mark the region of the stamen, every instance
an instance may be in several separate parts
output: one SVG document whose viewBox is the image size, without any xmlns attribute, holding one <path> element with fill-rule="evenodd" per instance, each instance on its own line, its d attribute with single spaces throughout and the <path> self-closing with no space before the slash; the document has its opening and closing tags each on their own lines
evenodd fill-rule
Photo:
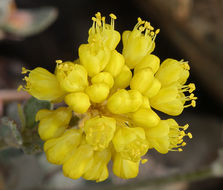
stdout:
<svg viewBox="0 0 223 190">
<path fill-rule="evenodd" d="M 138 20 L 138 22 L 135 26 L 133 30 L 137 30 L 139 27 L 140 26 L 146 22 L 144 21 L 139 17 Z"/>
<path fill-rule="evenodd" d="M 152 37 L 156 35 L 155 34 L 152 30 L 152 32 L 150 32 L 150 34 Z"/>
<path fill-rule="evenodd" d="M 115 16 L 112 12 L 109 16 L 113 19 L 115 19 L 113 20 L 117 19 L 116 14 Z"/>
<path fill-rule="evenodd" d="M 148 159 L 143 159 L 142 158 L 141 163 L 144 164 L 149 161 L 148 160 Z"/>
<path fill-rule="evenodd" d="M 189 93 L 192 93 L 196 88 L 194 83 L 189 83 L 191 84 L 188 84 L 189 89 Z"/>
<path fill-rule="evenodd" d="M 196 107 L 196 101 L 194 100 L 192 100 L 191 105 L 192 107 Z"/>
<path fill-rule="evenodd" d="M 19 92 L 24 89 L 23 88 L 23 87 L 24 86 L 20 85 L 19 86 L 17 89 L 18 93 Z"/>
<path fill-rule="evenodd" d="M 99 12 L 98 11 L 95 15 L 97 19 L 101 20 L 101 13 Z"/>
<path fill-rule="evenodd" d="M 105 21 L 105 17 L 102 17 L 101 21 L 102 20 L 103 31 L 105 28 L 105 24 L 106 26 Z"/>
<path fill-rule="evenodd" d="M 160 29 L 157 29 L 155 32 L 156 36 L 160 31 Z"/>
<path fill-rule="evenodd" d="M 183 130 L 187 130 L 189 126 L 187 123 L 185 126 L 184 124 L 183 128 L 182 126 Z"/>
<path fill-rule="evenodd" d="M 111 18 L 111 28 L 114 29 L 114 20 L 118 18 L 112 13 L 109 15 Z"/>
<path fill-rule="evenodd" d="M 145 27 L 141 26 L 139 28 L 140 32 L 143 32 L 145 29 Z"/>
<path fill-rule="evenodd" d="M 29 72 L 31 71 L 25 68 L 26 67 L 22 67 L 22 72 L 20 73 L 25 74 L 28 72 Z"/>
<path fill-rule="evenodd" d="M 182 148 L 178 148 L 178 151 L 181 152 L 184 150 Z"/>
<path fill-rule="evenodd" d="M 187 133 L 187 135 L 191 140 L 192 138 L 193 137 L 191 133 L 189 133 L 191 132 Z"/>
</svg>

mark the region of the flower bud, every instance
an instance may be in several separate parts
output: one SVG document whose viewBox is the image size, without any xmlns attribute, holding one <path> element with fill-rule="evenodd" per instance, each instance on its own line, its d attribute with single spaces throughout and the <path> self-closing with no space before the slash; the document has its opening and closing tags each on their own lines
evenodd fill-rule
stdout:
<svg viewBox="0 0 223 190">
<path fill-rule="evenodd" d="M 114 83 L 114 80 L 112 76 L 109 72 L 101 72 L 99 73 L 93 77 L 91 79 L 92 84 L 103 83 L 107 84 L 109 87 L 109 88 L 113 88 L 112 87 Z"/>
<path fill-rule="evenodd" d="M 98 44 L 92 43 L 94 44 L 84 44 L 80 45 L 79 49 L 79 53 L 80 63 L 84 66 L 87 71 L 89 76 L 92 77 L 102 71 L 106 66 L 107 65 L 110 58 L 110 51 L 108 48 L 104 47 L 102 47 Z"/>
<path fill-rule="evenodd" d="M 66 125 L 68 125 L 72 116 L 72 113 L 70 109 L 63 107 L 61 107 L 56 110 L 47 110 L 45 109 L 39 110 L 36 116 L 36 121 L 40 121 L 38 129 L 39 134 L 41 139 L 45 141 L 46 140 L 53 138 L 55 138 L 61 135 L 62 135 L 66 128 Z"/>
<path fill-rule="evenodd" d="M 146 91 L 144 94 L 146 96 L 149 98 L 150 98 L 156 95 L 159 91 L 161 87 L 161 84 L 158 79 L 154 78 L 154 80 L 153 80 L 151 85 Z"/>
<path fill-rule="evenodd" d="M 159 123 L 160 119 L 158 115 L 151 109 L 140 108 L 140 109 L 133 113 L 132 114 L 132 119 L 135 123 L 137 126 L 145 128 L 154 127 Z"/>
<path fill-rule="evenodd" d="M 134 71 L 135 73 L 142 69 L 149 68 L 152 70 L 153 74 L 155 74 L 159 68 L 160 64 L 160 59 L 156 56 L 151 54 L 147 54 L 136 66 L 134 69 Z"/>
<path fill-rule="evenodd" d="M 62 63 L 58 62 L 57 64 L 56 71 L 56 75 L 61 87 L 66 91 L 69 92 L 77 92 L 84 91 L 84 90 L 88 85 L 88 78 L 86 69 L 81 65 L 75 64 L 71 62 L 64 62 Z"/>
<path fill-rule="evenodd" d="M 140 108 L 150 109 L 150 105 L 148 97 L 144 96 L 143 95 L 143 100 L 141 105 Z"/>
<path fill-rule="evenodd" d="M 119 90 L 111 96 L 108 100 L 107 104 L 107 108 L 113 113 L 117 114 L 121 114 L 135 111 L 141 106 L 142 102 L 142 96 L 139 92 L 135 90 L 131 90 L 127 91 L 127 90 L 122 89 L 120 90 Z"/>
<path fill-rule="evenodd" d="M 50 163 L 57 164 L 59 165 L 64 163 L 69 157 L 70 155 L 76 147 L 80 144 L 82 136 L 82 132 L 81 134 L 80 130 L 74 129 L 69 129 L 61 136 L 60 137 L 51 139 L 45 142 L 44 146 L 44 150 L 46 153 L 47 159 Z"/>
<path fill-rule="evenodd" d="M 84 131 L 86 135 L 86 139 L 87 143 L 93 146 L 94 150 L 98 150 L 100 151 L 106 148 L 107 148 L 113 137 L 116 129 L 116 120 L 110 117 L 101 116 L 103 117 L 101 117 L 97 116 L 86 121 L 84 125 Z"/>
<path fill-rule="evenodd" d="M 134 178 L 138 175 L 139 167 L 139 161 L 135 162 L 129 160 L 123 159 L 119 153 L 115 153 L 114 157 L 113 158 L 113 173 L 117 176 L 121 178 L 126 179 Z"/>
<path fill-rule="evenodd" d="M 134 73 L 134 75 L 130 83 L 130 88 L 136 90 L 137 90 L 143 94 L 146 92 L 151 85 L 154 79 L 153 73 L 151 69 L 149 68 L 145 68 L 147 69 L 140 70 L 136 73 Z"/>
<path fill-rule="evenodd" d="M 109 62 L 106 67 L 104 71 L 106 71 L 110 73 L 111 73 L 112 76 L 115 77 L 121 72 L 122 68 L 124 65 L 125 60 L 124 59 L 123 55 L 119 53 L 115 50 L 114 49 L 111 53 L 111 56 Z"/>
<path fill-rule="evenodd" d="M 88 95 L 82 92 L 77 92 L 75 93 L 71 93 L 67 95 L 66 95 L 64 100 L 67 105 L 69 105 L 69 106 L 74 112 L 79 113 L 83 113 L 87 112 L 87 111 L 91 104 L 90 105 L 90 101 Z"/>
<path fill-rule="evenodd" d="M 122 68 L 121 72 L 115 77 L 114 82 L 114 88 L 118 89 L 119 88 L 124 88 L 128 87 L 132 78 L 132 73 L 130 69 L 129 69 L 125 64 Z"/>
<path fill-rule="evenodd" d="M 86 92 L 92 102 L 96 103 L 100 103 L 104 101 L 107 97 L 109 93 L 109 86 L 107 84 L 103 83 L 96 83 L 98 84 L 94 84 L 86 88 Z"/>
</svg>

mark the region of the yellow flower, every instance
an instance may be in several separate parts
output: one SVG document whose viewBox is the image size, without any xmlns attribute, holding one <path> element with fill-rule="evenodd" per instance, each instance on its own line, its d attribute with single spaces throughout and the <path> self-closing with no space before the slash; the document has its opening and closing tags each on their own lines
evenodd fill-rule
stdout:
<svg viewBox="0 0 223 190">
<path fill-rule="evenodd" d="M 72 108 L 73 111 L 77 113 L 83 113 L 87 112 L 87 111 L 91 104 L 89 99 L 88 95 L 82 92 L 76 92 L 74 93 L 69 93 L 69 94 L 65 96 L 64 100 L 67 105 L 71 108 Z"/>
<path fill-rule="evenodd" d="M 92 27 L 89 30 L 89 36 L 88 40 L 89 44 L 94 43 L 100 43 L 104 46 L 108 47 L 110 50 L 114 50 L 118 44 L 120 40 L 120 35 L 118 31 L 114 30 L 114 21 L 116 18 L 117 17 L 113 14 L 110 14 L 111 22 L 110 24 L 106 24 L 105 21 L 105 17 L 101 17 L 101 16 L 100 12 L 99 12 L 95 14 L 95 17 L 92 17 L 93 23 Z"/>
<path fill-rule="evenodd" d="M 184 136 L 189 136 L 187 137 L 192 138 L 192 134 L 191 133 L 187 133 L 187 135 L 184 131 L 188 129 L 188 124 L 184 126 L 179 126 L 175 120 L 173 119 L 169 119 L 167 120 L 161 120 L 157 126 L 153 128 L 148 128 L 146 131 L 147 139 L 149 142 L 150 148 L 154 148 L 158 151 L 163 154 L 167 153 L 169 151 L 182 151 L 182 149 L 181 147 L 186 145 L 186 144 L 183 140 Z"/>
<path fill-rule="evenodd" d="M 107 165 L 111 158 L 111 153 L 109 149 L 103 149 L 105 150 L 101 151 L 94 152 L 93 159 L 93 161 L 90 166 L 87 170 L 83 176 L 84 179 L 91 180 L 96 180 L 94 181 L 99 182 L 103 181 L 108 178 L 109 174 L 108 170 Z"/>
<path fill-rule="evenodd" d="M 100 152 L 94 152 L 91 146 L 87 144 L 83 144 L 78 147 L 78 148 L 74 149 L 73 153 L 70 155 L 69 159 L 67 159 L 63 165 L 63 169 L 64 175 L 73 179 L 77 179 L 81 177 L 82 177 L 88 180 L 95 180 L 98 182 L 103 181 L 108 178 L 108 172 L 107 165 L 111 158 L 111 154 L 109 150 L 106 149 Z"/>
<path fill-rule="evenodd" d="M 28 77 L 24 77 L 26 84 L 24 87 L 20 86 L 19 86 L 18 90 L 23 89 L 36 98 L 40 100 L 56 101 L 61 98 L 65 94 L 63 90 L 62 90 L 56 77 L 56 76 L 45 69 L 43 68 L 38 67 L 33 70 L 31 70 L 31 71 L 24 68 L 23 67 L 22 74 L 24 74 L 29 73 Z"/>
<path fill-rule="evenodd" d="M 45 142 L 44 146 L 44 150 L 46 153 L 47 158 L 49 162 L 60 165 L 61 164 L 63 164 L 69 157 L 69 156 L 76 148 L 80 143 L 82 138 L 82 133 L 80 130 L 74 129 L 69 129 L 63 134 L 59 137 L 51 139 Z"/>
<path fill-rule="evenodd" d="M 88 75 L 86 70 L 82 65 L 71 63 L 73 62 L 63 62 L 59 60 L 57 60 L 56 75 L 62 89 L 63 88 L 65 91 L 70 92 L 79 92 L 84 91 L 84 90 L 88 85 Z"/>
<path fill-rule="evenodd" d="M 190 68 L 187 62 L 174 60 L 175 59 L 166 59 L 161 65 L 156 74 L 155 77 L 161 82 L 162 86 L 167 86 L 177 82 L 178 83 L 182 85 L 185 84 L 186 81 L 189 76 L 189 70 Z"/>
<path fill-rule="evenodd" d="M 115 153 L 113 160 L 113 171 L 115 175 L 121 178 L 125 179 L 134 178 L 138 175 L 139 167 L 139 161 L 135 162 L 129 160 L 123 159 L 119 153 Z"/>
<path fill-rule="evenodd" d="M 103 116 L 101 117 L 97 116 L 86 121 L 84 125 L 84 129 L 86 136 L 86 142 L 94 147 L 94 150 L 102 150 L 106 148 L 107 148 L 113 137 L 116 129 L 116 120 L 112 118 Z"/>
<path fill-rule="evenodd" d="M 92 17 L 93 24 L 89 31 L 88 43 L 80 45 L 78 51 L 79 57 L 74 62 L 57 60 L 55 75 L 42 68 L 37 68 L 31 71 L 23 69 L 23 73 L 30 72 L 28 77 L 25 77 L 26 85 L 24 89 L 37 98 L 50 101 L 65 102 L 68 107 L 60 107 L 55 110 L 40 110 L 35 117 L 39 122 L 38 133 L 45 142 L 44 147 L 48 161 L 55 164 L 62 165 L 64 175 L 73 179 L 83 178 L 87 180 L 104 181 L 109 177 L 108 164 L 111 160 L 113 164 L 112 168 L 115 175 L 124 179 L 135 178 L 138 174 L 140 162 L 144 165 L 148 159 L 142 159 L 152 147 L 162 154 L 172 151 L 181 151 L 186 144 L 183 140 L 184 136 L 192 137 L 192 133 L 184 133 L 188 126 L 180 126 L 172 119 L 162 120 L 153 108 L 170 115 L 179 115 L 187 107 L 191 106 L 195 107 L 196 98 L 193 93 L 195 87 L 194 83 L 186 84 L 186 80 L 189 76 L 189 66 L 187 62 L 168 59 L 161 63 L 159 57 L 151 53 L 155 47 L 155 39 L 159 30 L 154 31 L 150 23 L 139 18 L 137 23 L 132 31 L 125 31 L 122 36 L 123 44 L 122 54 L 115 49 L 120 40 L 120 34 L 114 28 L 115 15 L 110 13 L 111 23 L 107 24 L 104 17 L 100 13 L 96 13 L 95 17 Z M 73 126 L 71 121 L 72 115 L 79 117 L 78 123 Z"/>
<path fill-rule="evenodd" d="M 196 106 L 195 101 L 198 98 L 196 97 L 195 97 L 193 93 L 192 93 L 188 96 L 185 96 L 183 92 L 186 91 L 191 92 L 194 90 L 194 84 L 184 85 L 183 88 L 177 84 L 173 84 L 171 85 L 162 87 L 157 94 L 150 99 L 150 103 L 152 107 L 169 115 L 171 115 L 175 116 L 181 114 L 184 108 L 187 107 L 191 106 L 194 107 Z M 191 101 L 191 103 L 186 105 L 184 105 L 186 101 Z"/>
<path fill-rule="evenodd" d="M 150 24 L 149 22 L 141 20 L 141 18 L 138 18 L 138 22 L 135 26 L 133 30 L 134 31 L 125 31 L 122 36 L 123 42 L 123 50 L 122 52 L 125 58 L 127 66 L 131 69 L 133 69 L 146 55 L 151 53 L 155 47 L 155 43 L 154 41 L 156 37 L 156 36 L 159 32 L 159 30 L 153 31 L 154 29 Z"/>
<path fill-rule="evenodd" d="M 43 109 L 39 111 L 38 112 L 36 115 L 36 121 L 40 121 L 39 124 L 38 131 L 40 136 L 42 140 L 46 140 L 61 136 L 59 135 L 62 135 L 70 121 L 72 114 L 70 109 L 69 108 L 61 107 L 56 110 L 51 110 Z"/>
<path fill-rule="evenodd" d="M 141 156 L 145 155 L 149 147 L 149 145 L 146 139 L 144 130 L 142 128 L 138 127 L 133 128 L 125 127 L 119 127 L 116 132 L 114 137 L 112 141 L 116 152 L 120 153 L 121 157 L 127 160 L 130 160 L 136 162 L 140 160 Z"/>
</svg>

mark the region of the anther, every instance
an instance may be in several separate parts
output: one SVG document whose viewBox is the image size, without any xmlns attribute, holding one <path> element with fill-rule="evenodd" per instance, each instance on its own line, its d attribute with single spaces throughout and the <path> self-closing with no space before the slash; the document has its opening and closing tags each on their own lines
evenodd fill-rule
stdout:
<svg viewBox="0 0 223 190">
<path fill-rule="evenodd" d="M 188 62 L 184 62 L 183 67 L 184 69 L 189 70 L 190 70 L 190 66 L 189 66 Z"/>
<path fill-rule="evenodd" d="M 186 142 L 184 142 L 180 145 L 182 146 L 186 146 Z"/>
<path fill-rule="evenodd" d="M 191 106 L 194 107 L 196 107 L 196 101 L 194 100 L 191 101 Z"/>
<path fill-rule="evenodd" d="M 181 152 L 184 150 L 180 148 L 179 149 L 178 147 L 178 151 Z"/>
<path fill-rule="evenodd" d="M 160 31 L 160 29 L 157 29 L 155 32 L 156 36 Z"/>
<path fill-rule="evenodd" d="M 142 20 L 139 16 L 137 20 L 140 24 L 142 21 Z"/>
<path fill-rule="evenodd" d="M 115 16 L 112 12 L 109 16 L 113 19 L 115 19 L 113 20 L 117 19 L 116 14 Z"/>
<path fill-rule="evenodd" d="M 18 92 L 22 90 L 23 88 L 22 84 L 21 86 L 20 84 L 19 87 L 17 89 Z"/>
<path fill-rule="evenodd" d="M 192 100 L 196 100 L 198 98 L 196 97 L 195 97 L 193 93 L 191 94 L 190 94 L 189 98 Z"/>
<path fill-rule="evenodd" d="M 194 83 L 189 83 L 191 84 L 188 84 L 189 89 L 189 93 L 192 93 L 196 88 Z"/>
<path fill-rule="evenodd" d="M 142 159 L 141 162 L 143 164 L 144 164 L 149 160 L 147 159 Z"/>
<path fill-rule="evenodd" d="M 184 124 L 183 128 L 182 126 L 183 130 L 187 130 L 189 126 L 187 123 L 185 126 Z"/>
<path fill-rule="evenodd" d="M 192 135 L 189 131 L 189 133 L 187 133 L 187 136 L 191 139 L 192 139 Z"/>
<path fill-rule="evenodd" d="M 31 70 L 29 70 L 24 67 L 22 67 L 22 72 L 20 73 L 25 74 L 30 71 Z"/>
<path fill-rule="evenodd" d="M 98 11 L 95 15 L 97 19 L 101 20 L 101 13 L 99 12 Z"/>
<path fill-rule="evenodd" d="M 61 64 L 62 62 L 62 60 L 56 60 L 57 65 L 58 64 Z"/>
<path fill-rule="evenodd" d="M 145 29 L 145 27 L 141 26 L 139 28 L 140 32 L 143 32 Z"/>
<path fill-rule="evenodd" d="M 96 22 L 97 19 L 94 17 L 92 17 L 92 21 Z"/>
</svg>

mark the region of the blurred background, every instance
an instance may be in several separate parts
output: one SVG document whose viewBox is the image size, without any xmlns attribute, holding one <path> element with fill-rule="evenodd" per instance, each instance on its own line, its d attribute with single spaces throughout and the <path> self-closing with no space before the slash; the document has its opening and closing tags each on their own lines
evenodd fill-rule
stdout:
<svg viewBox="0 0 223 190">
<path fill-rule="evenodd" d="M 133 189 L 194 190 L 208 190 L 223 189 L 223 0 L 103 0 L 0 0 L 0 123 L 0 190 L 32 190 L 53 189 L 57 190 L 90 189 Z M 182 59 L 189 61 L 191 74 L 189 82 L 194 82 L 197 88 L 195 92 L 198 99 L 196 108 L 188 108 L 176 120 L 182 125 L 189 123 L 194 138 L 188 142 L 183 152 L 171 152 L 165 155 L 158 154 L 154 151 L 149 151 L 147 163 L 141 166 L 139 175 L 136 179 L 128 180 L 121 180 L 111 174 L 108 180 L 99 184 L 82 180 L 72 180 L 64 177 L 59 166 L 48 164 L 42 151 L 42 144 L 36 132 L 36 124 L 33 119 L 37 109 L 50 106 L 47 102 L 41 102 L 31 98 L 25 93 L 19 93 L 15 90 L 22 81 L 21 70 L 22 66 L 31 69 L 39 66 L 53 71 L 55 66 L 55 60 L 60 59 L 65 60 L 76 60 L 79 44 L 87 42 L 88 30 L 91 25 L 91 18 L 98 10 L 107 17 L 112 11 L 118 18 L 114 26 L 120 33 L 133 28 L 136 23 L 138 17 L 150 21 L 155 28 L 160 28 L 161 31 L 156 39 L 156 48 L 153 53 L 160 57 L 161 61 L 167 58 Z M 21 122 L 21 118 L 26 119 L 26 126 Z M 117 49 L 121 51 L 122 47 L 121 42 Z"/>
</svg>

